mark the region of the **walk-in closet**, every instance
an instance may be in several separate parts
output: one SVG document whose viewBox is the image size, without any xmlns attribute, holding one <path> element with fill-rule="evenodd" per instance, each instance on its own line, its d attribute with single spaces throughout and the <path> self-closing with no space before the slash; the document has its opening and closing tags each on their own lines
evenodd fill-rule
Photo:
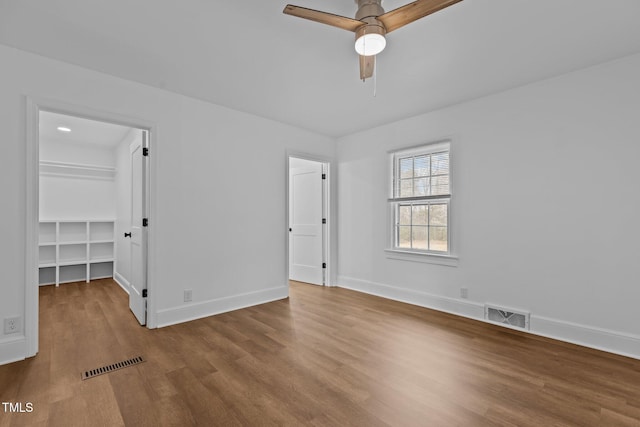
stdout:
<svg viewBox="0 0 640 427">
<path fill-rule="evenodd" d="M 131 270 L 130 236 L 131 222 L 131 161 L 130 148 L 135 141 L 142 139 L 142 130 L 119 125 L 45 111 L 40 111 L 39 123 L 39 284 L 60 286 L 70 282 L 90 282 L 96 279 L 113 277 L 128 292 Z"/>
</svg>

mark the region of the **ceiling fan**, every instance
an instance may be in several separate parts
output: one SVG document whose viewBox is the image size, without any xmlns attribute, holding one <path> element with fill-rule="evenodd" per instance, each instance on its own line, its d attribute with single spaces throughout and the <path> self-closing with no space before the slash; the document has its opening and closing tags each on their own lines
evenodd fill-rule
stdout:
<svg viewBox="0 0 640 427">
<path fill-rule="evenodd" d="M 386 45 L 385 35 L 412 22 L 450 6 L 463 0 L 418 0 L 393 10 L 385 13 L 381 4 L 383 0 L 356 0 L 358 8 L 354 19 L 329 13 L 292 5 L 288 5 L 284 8 L 283 13 L 329 25 L 354 32 L 356 37 L 355 49 L 360 56 L 360 77 L 363 81 L 373 75 L 376 55 L 382 51 Z"/>
</svg>

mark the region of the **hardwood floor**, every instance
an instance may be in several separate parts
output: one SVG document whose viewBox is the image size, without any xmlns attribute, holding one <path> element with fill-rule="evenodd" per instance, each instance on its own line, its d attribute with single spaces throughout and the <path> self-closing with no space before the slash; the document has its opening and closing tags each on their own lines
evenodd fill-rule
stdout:
<svg viewBox="0 0 640 427">
<path fill-rule="evenodd" d="M 6 413 L 0 408 L 0 427 L 21 425 L 82 426 L 237 425 L 426 426 L 640 426 L 640 361 L 540 338 L 494 326 L 346 290 L 293 283 L 289 299 L 152 331 L 138 326 L 127 305 L 127 295 L 111 280 L 40 288 L 40 354 L 35 358 L 0 367 L 0 402 L 32 402 L 32 413 Z M 148 362 L 83 381 L 81 372 L 139 355 L 143 355 Z"/>
</svg>

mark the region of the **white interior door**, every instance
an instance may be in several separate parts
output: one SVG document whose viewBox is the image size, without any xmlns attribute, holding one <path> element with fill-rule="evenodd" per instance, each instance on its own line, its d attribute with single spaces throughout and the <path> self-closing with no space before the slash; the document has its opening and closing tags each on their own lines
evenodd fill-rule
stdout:
<svg viewBox="0 0 640 427">
<path fill-rule="evenodd" d="M 136 138 L 131 144 L 130 148 L 131 170 L 131 251 L 131 278 L 129 298 L 129 307 L 141 325 L 146 325 L 146 229 L 143 225 L 143 220 L 146 215 L 146 158 L 143 154 L 143 149 L 146 145 L 147 132 L 143 131 L 142 138 Z"/>
<path fill-rule="evenodd" d="M 305 161 L 300 167 L 291 167 L 289 173 L 289 270 L 289 279 L 319 285 L 323 285 L 323 241 L 322 224 L 323 202 L 322 163 L 309 161 Z M 301 162 L 296 161 L 296 166 Z"/>
</svg>

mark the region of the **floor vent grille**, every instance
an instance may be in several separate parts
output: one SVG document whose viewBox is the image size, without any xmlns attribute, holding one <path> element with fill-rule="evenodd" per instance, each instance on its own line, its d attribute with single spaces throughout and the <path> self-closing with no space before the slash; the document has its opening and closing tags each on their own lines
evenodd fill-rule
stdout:
<svg viewBox="0 0 640 427">
<path fill-rule="evenodd" d="M 491 322 L 519 329 L 529 330 L 529 322 L 530 314 L 526 312 L 522 312 L 511 309 L 500 307 L 485 305 L 485 319 Z"/>
<path fill-rule="evenodd" d="M 138 356 L 133 358 L 118 362 L 113 364 L 90 370 L 86 371 L 82 374 L 82 380 L 89 379 L 100 375 L 105 374 L 121 369 L 136 365 L 145 362 L 142 356 Z"/>
</svg>

